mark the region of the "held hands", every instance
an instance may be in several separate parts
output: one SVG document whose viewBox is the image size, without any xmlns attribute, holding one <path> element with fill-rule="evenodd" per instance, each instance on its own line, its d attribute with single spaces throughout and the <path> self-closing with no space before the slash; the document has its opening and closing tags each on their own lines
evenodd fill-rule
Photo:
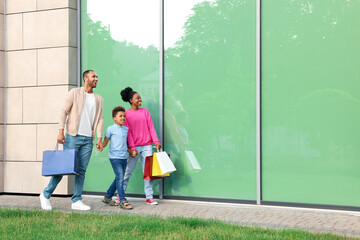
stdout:
<svg viewBox="0 0 360 240">
<path fill-rule="evenodd" d="M 128 151 L 130 155 L 130 157 L 135 157 L 138 153 L 136 149 L 132 150 L 128 147 Z"/>
<path fill-rule="evenodd" d="M 130 150 L 130 155 L 131 157 L 135 157 L 138 153 L 136 149 L 132 150 Z"/>
</svg>

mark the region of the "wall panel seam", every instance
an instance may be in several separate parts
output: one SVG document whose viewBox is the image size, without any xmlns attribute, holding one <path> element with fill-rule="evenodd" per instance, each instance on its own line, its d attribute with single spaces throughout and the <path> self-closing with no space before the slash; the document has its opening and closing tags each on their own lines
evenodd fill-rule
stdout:
<svg viewBox="0 0 360 240">
<path fill-rule="evenodd" d="M 22 30 L 22 37 L 21 35 L 22 39 L 22 49 L 24 49 L 24 14 L 21 14 L 22 21 L 21 19 L 22 23 L 22 24 L 21 28 L 22 26 L 21 32 Z"/>
<path fill-rule="evenodd" d="M 46 9 L 38 10 L 22 11 L 16 12 L 6 13 L 6 15 L 10 15 L 21 14 L 33 13 L 44 12 L 49 11 L 64 10 L 69 9 L 74 10 L 78 10 L 70 7 L 62 7 L 60 8 L 54 8 Z"/>
<path fill-rule="evenodd" d="M 22 88 L 33 88 L 48 87 L 55 87 L 70 86 L 77 86 L 73 84 L 56 84 L 54 85 L 37 85 L 21 86 L 14 86 L 6 87 L 11 89 Z"/>
<path fill-rule="evenodd" d="M 66 45 L 62 45 L 64 46 L 53 46 L 45 47 L 31 48 L 15 49 L 13 49 L 6 52 L 17 52 L 21 51 L 36 50 L 54 49 L 59 48 L 76 48 L 74 49 L 78 48 L 73 46 L 68 45 L 68 46 Z"/>
<path fill-rule="evenodd" d="M 77 10 L 76 8 L 77 14 L 77 26 L 76 30 L 77 40 L 77 48 L 76 46 L 77 52 L 77 57 L 76 55 L 77 61 L 77 77 L 76 79 L 77 87 L 80 87 L 81 85 L 81 45 L 81 1 L 79 0 L 77 0 Z M 70 26 L 69 29 L 70 31 Z M 69 42 L 70 44 L 70 41 Z"/>
<path fill-rule="evenodd" d="M 35 162 L 37 161 L 38 157 L 38 150 L 37 152 L 38 146 L 38 124 L 36 124 L 35 137 L 35 147 L 36 151 L 35 152 Z"/>
<path fill-rule="evenodd" d="M 8 126 L 25 126 L 40 125 L 56 125 L 59 123 L 57 122 L 36 122 L 32 123 L 30 122 L 26 122 L 24 123 L 7 123 Z"/>
<path fill-rule="evenodd" d="M 39 84 L 38 80 L 39 76 L 38 77 L 39 67 L 38 54 L 38 50 L 36 50 L 36 86 L 40 85 Z"/>
<path fill-rule="evenodd" d="M 21 120 L 22 118 L 21 122 L 24 123 L 24 90 L 25 89 L 21 88 L 22 100 L 22 113 Z"/>
</svg>

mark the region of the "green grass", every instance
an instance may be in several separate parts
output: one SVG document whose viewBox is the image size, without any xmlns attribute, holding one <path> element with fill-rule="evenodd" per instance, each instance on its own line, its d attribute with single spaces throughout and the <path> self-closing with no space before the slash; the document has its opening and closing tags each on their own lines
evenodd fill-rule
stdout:
<svg viewBox="0 0 360 240">
<path fill-rule="evenodd" d="M 193 218 L 181 218 L 177 217 L 164 219 L 159 217 L 140 216 L 121 214 L 79 213 L 52 211 L 48 212 L 36 210 L 30 210 L 10 209 L 0 208 L 0 239 L 7 239 L 226 239 L 345 239 L 345 238 L 329 234 L 314 234 L 303 231 L 283 229 L 279 230 L 265 229 L 254 227 L 242 227 L 212 220 L 204 220 Z"/>
</svg>

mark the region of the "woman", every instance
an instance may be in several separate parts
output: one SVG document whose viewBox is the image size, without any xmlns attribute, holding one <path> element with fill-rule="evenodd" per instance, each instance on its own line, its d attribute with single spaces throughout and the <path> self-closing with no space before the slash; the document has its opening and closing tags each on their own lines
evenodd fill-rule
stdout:
<svg viewBox="0 0 360 240">
<path fill-rule="evenodd" d="M 126 111 L 126 121 L 124 125 L 129 128 L 128 137 L 128 142 L 134 144 L 129 146 L 130 150 L 133 154 L 136 149 L 139 155 L 131 154 L 128 160 L 124 178 L 124 191 L 126 190 L 130 177 L 131 177 L 139 156 L 140 155 L 142 166 L 143 172 L 144 170 L 146 156 L 153 156 L 152 145 L 153 142 L 158 150 L 162 147 L 159 141 L 152 121 L 151 116 L 148 110 L 144 108 L 140 108 L 142 104 L 141 96 L 131 88 L 128 87 L 121 91 L 121 96 L 124 102 L 130 102 L 131 108 Z M 152 181 L 144 180 L 144 189 L 146 197 L 146 203 L 152 205 L 156 205 L 159 203 L 153 199 L 153 185 Z"/>
</svg>

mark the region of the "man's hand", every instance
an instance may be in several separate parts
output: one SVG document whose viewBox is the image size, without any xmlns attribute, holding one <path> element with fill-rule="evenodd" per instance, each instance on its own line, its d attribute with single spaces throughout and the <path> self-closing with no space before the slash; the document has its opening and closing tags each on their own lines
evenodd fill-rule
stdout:
<svg viewBox="0 0 360 240">
<path fill-rule="evenodd" d="M 96 144 L 96 147 L 99 152 L 101 152 L 103 150 L 102 141 L 101 143 L 101 138 L 98 138 L 98 140 Z"/>
<path fill-rule="evenodd" d="M 63 144 L 65 141 L 64 130 L 62 129 L 60 129 L 59 132 L 57 139 L 57 141 L 59 144 Z"/>
</svg>

